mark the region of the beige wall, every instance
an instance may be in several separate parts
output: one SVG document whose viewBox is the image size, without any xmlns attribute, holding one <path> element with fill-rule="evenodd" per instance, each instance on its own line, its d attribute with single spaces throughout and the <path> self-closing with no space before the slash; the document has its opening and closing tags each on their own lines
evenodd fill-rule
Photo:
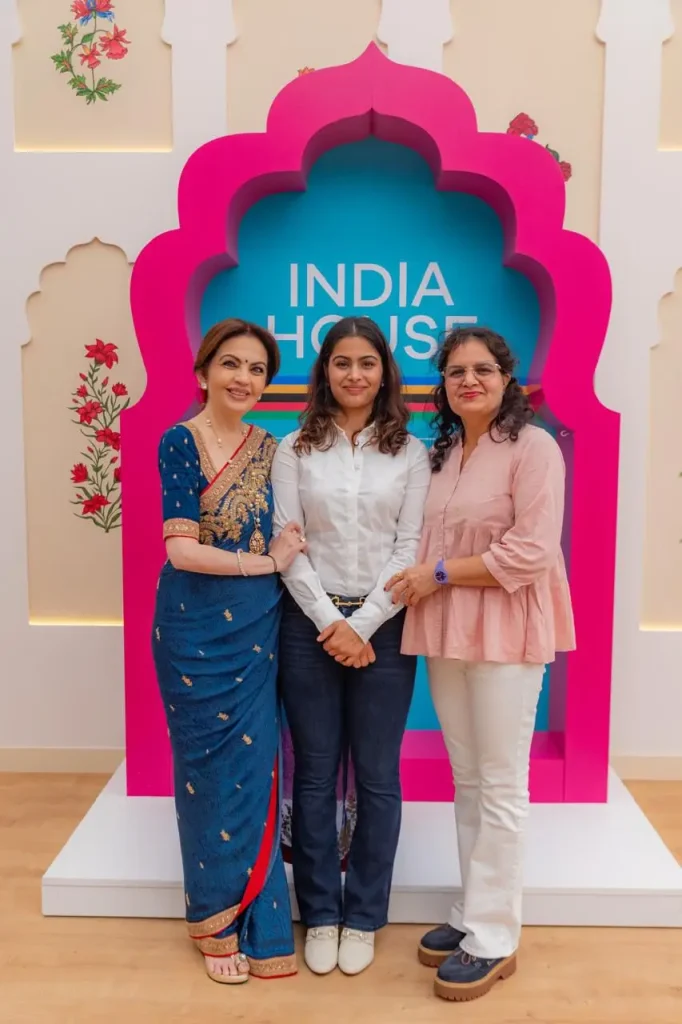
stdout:
<svg viewBox="0 0 682 1024">
<path fill-rule="evenodd" d="M 675 291 L 662 300 L 660 309 L 661 341 L 651 352 L 650 433 L 650 449 L 647 486 L 647 519 L 644 562 L 644 581 L 642 615 L 643 625 L 682 628 L 682 426 L 679 418 L 680 398 L 682 391 L 682 270 L 677 274 Z"/>
<path fill-rule="evenodd" d="M 380 0 L 247 0 L 233 0 L 238 39 L 229 49 L 227 82 L 228 86 L 228 125 L 231 132 L 261 131 L 265 128 L 268 109 L 277 93 L 305 67 L 319 68 L 348 62 L 358 57 L 371 41 L 375 42 L 380 12 Z"/>
<path fill-rule="evenodd" d="M 84 347 L 97 337 L 119 345 L 120 362 L 114 372 L 136 398 L 142 391 L 144 377 L 127 304 L 130 268 L 122 251 L 96 241 L 71 250 L 65 263 L 45 268 L 40 291 L 28 301 L 32 341 L 23 352 L 31 615 L 36 619 L 116 620 L 120 615 L 120 530 L 107 534 L 73 514 L 70 469 L 79 458 L 80 435 L 68 411 L 71 391 L 84 363 Z M 521 111 L 531 116 L 539 127 L 538 143 L 554 148 L 573 168 L 567 187 L 567 226 L 596 239 L 598 231 L 604 52 L 595 35 L 600 0 L 451 0 L 455 36 L 444 52 L 444 70 L 470 94 L 483 130 L 505 131 L 510 120 Z M 108 102 L 87 107 L 54 69 L 49 55 L 59 50 L 58 25 L 70 18 L 71 0 L 19 0 L 23 36 L 14 53 L 18 148 L 93 149 L 167 148 L 171 142 L 170 51 L 160 38 L 164 0 L 115 0 L 116 19 L 131 41 L 129 56 L 98 68 L 124 85 Z M 269 106 L 279 90 L 304 67 L 318 68 L 355 59 L 377 35 L 380 0 L 233 0 L 238 39 L 227 51 L 228 123 L 231 132 L 263 130 Z M 643 620 L 650 624 L 682 624 L 682 448 L 679 428 L 671 418 L 682 384 L 682 282 L 661 305 L 662 341 L 652 353 L 652 413 Z M 664 48 L 661 145 L 682 147 L 682 0 L 670 0 L 679 32 Z"/>
<path fill-rule="evenodd" d="M 505 131 L 511 119 L 521 111 L 531 116 L 539 128 L 538 142 L 559 152 L 561 159 L 572 164 L 573 175 L 567 186 L 567 227 L 597 239 L 600 178 L 601 122 L 603 99 L 604 48 L 595 35 L 600 3 L 594 0 L 450 0 L 456 33 L 445 49 L 444 71 L 467 91 L 477 111 L 480 128 L 487 131 Z"/>
<path fill-rule="evenodd" d="M 113 8 L 119 29 L 125 29 L 130 45 L 125 58 L 113 60 L 102 57 L 100 66 L 93 71 L 96 79 L 106 76 L 122 86 L 105 102 L 97 101 L 90 106 L 67 85 L 70 76 L 56 71 L 50 55 L 60 53 L 63 47 L 58 25 L 76 22 L 71 10 L 72 0 L 18 0 L 23 39 L 14 47 L 15 112 L 16 121 L 15 142 L 17 149 L 40 150 L 164 150 L 172 148 L 171 111 L 171 50 L 161 40 L 164 0 L 114 0 Z M 90 81 L 90 73 L 76 56 L 75 66 Z M 110 33 L 113 24 L 100 20 L 97 25 Z M 92 22 L 79 33 L 91 31 Z"/>
<path fill-rule="evenodd" d="M 669 0 L 676 31 L 672 38 L 665 43 L 663 49 L 662 90 L 660 137 L 660 146 L 664 149 L 682 149 L 682 0 Z"/>
<path fill-rule="evenodd" d="M 682 271 L 677 275 L 674 292 L 663 298 L 660 307 L 660 342 L 651 352 L 651 374 L 649 440 L 650 449 L 647 486 L 647 513 L 644 558 L 644 582 L 642 600 L 642 625 L 682 629 L 682 475 L 682 429 L 676 414 L 682 391 Z M 669 0 L 676 29 L 674 36 L 663 45 L 660 145 L 662 149 L 682 149 L 682 0 Z"/>
<path fill-rule="evenodd" d="M 27 307 L 31 340 L 22 353 L 29 565 L 29 595 L 31 620 L 118 621 L 121 616 L 120 528 L 105 533 L 70 503 L 79 491 L 71 481 L 72 466 L 86 461 L 81 453 L 88 444 L 68 407 L 74 404 L 72 393 L 83 383 L 79 376 L 93 364 L 85 355 L 85 347 L 98 340 L 118 346 L 119 361 L 110 371 L 104 367 L 99 377 L 109 376 L 108 393 L 115 382 L 125 383 L 133 403 L 144 390 L 145 375 L 134 334 L 128 299 L 131 267 L 121 249 L 96 241 L 71 249 L 64 263 L 51 265 L 41 274 L 40 291 L 30 297 Z"/>
</svg>

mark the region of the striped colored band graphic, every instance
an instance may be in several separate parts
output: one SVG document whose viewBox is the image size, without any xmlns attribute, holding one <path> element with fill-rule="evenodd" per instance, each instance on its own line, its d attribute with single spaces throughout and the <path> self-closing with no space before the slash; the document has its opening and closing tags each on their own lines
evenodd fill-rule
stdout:
<svg viewBox="0 0 682 1024">
<path fill-rule="evenodd" d="M 305 406 L 308 384 L 307 380 L 296 380 L 285 378 L 274 382 L 266 388 L 260 402 L 261 407 L 266 407 L 273 410 L 290 411 L 301 411 Z M 428 381 L 404 384 L 402 390 L 407 400 L 407 404 L 409 408 L 421 411 L 425 406 L 430 407 L 432 403 L 431 399 L 434 383 L 432 379 Z M 522 390 L 530 397 L 532 405 L 537 409 L 542 403 L 542 390 L 540 385 L 523 385 Z"/>
</svg>

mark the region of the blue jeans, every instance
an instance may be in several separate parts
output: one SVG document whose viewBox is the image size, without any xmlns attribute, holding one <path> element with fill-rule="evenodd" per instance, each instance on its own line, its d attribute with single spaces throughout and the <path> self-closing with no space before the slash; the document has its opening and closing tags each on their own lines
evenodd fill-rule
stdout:
<svg viewBox="0 0 682 1024">
<path fill-rule="evenodd" d="M 341 924 L 351 928 L 373 932 L 386 925 L 393 867 L 400 831 L 402 801 L 399 771 L 401 745 L 414 688 L 416 658 L 400 654 L 404 611 L 381 626 L 371 639 L 377 662 L 363 669 L 345 668 L 328 655 L 317 641 L 318 629 L 287 594 L 285 598 L 280 643 L 280 682 L 284 706 L 293 742 L 295 765 L 292 824 L 292 860 L 296 893 L 302 921 L 308 928 Z M 347 743 L 353 764 L 357 791 L 357 821 L 348 858 L 345 886 L 343 893 L 337 841 L 336 791 L 339 768 Z M 340 609 L 345 615 L 353 609 Z"/>
</svg>

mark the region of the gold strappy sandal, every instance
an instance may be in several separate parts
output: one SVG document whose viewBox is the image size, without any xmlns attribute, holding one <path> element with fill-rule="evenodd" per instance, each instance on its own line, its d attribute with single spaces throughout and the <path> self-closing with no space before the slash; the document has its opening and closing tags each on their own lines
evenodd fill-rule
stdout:
<svg viewBox="0 0 682 1024">
<path fill-rule="evenodd" d="M 235 975 L 220 973 L 216 973 L 211 970 L 205 956 L 205 965 L 206 971 L 210 979 L 220 984 L 236 985 L 245 983 L 249 980 L 250 972 L 239 973 Z M 248 964 L 248 958 L 242 953 L 236 953 L 224 959 L 232 959 L 238 969 L 241 964 Z"/>
</svg>

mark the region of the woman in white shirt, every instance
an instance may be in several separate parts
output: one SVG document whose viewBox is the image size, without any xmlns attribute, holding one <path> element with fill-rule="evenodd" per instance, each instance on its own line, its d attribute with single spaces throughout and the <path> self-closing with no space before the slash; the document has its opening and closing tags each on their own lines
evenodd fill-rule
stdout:
<svg viewBox="0 0 682 1024">
<path fill-rule="evenodd" d="M 301 919 L 307 928 L 305 960 L 314 973 L 327 974 L 338 965 L 346 974 L 357 974 L 373 961 L 375 932 L 385 925 L 401 817 L 400 750 L 414 686 L 416 658 L 400 654 L 404 610 L 392 604 L 383 587 L 393 574 L 415 563 L 430 473 L 425 445 L 406 431 L 409 413 L 402 395 L 399 370 L 382 331 L 370 318 L 344 318 L 329 330 L 314 366 L 301 429 L 284 438 L 273 460 L 272 478 L 275 500 L 275 531 L 293 519 L 303 524 L 308 547 L 282 575 L 287 589 L 280 641 L 280 683 L 295 756 L 292 829 L 292 863 Z M 343 894 L 337 835 L 336 792 L 339 767 L 348 745 L 357 787 L 357 819 L 350 850 Z"/>
</svg>

